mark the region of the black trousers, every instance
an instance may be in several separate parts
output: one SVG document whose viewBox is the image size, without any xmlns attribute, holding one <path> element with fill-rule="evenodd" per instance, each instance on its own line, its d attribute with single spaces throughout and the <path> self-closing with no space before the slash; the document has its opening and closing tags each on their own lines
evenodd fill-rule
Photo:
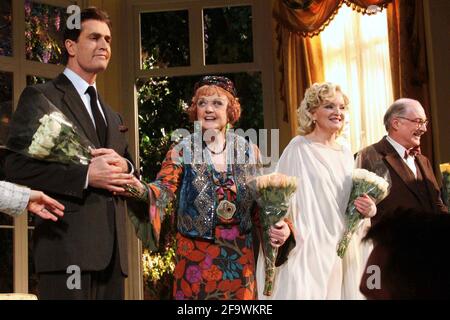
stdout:
<svg viewBox="0 0 450 320">
<path fill-rule="evenodd" d="M 121 271 L 119 254 L 116 241 L 115 242 L 111 262 L 105 270 L 85 272 L 81 270 L 80 283 L 81 285 L 79 289 L 75 288 L 69 289 L 67 284 L 69 279 L 73 274 L 64 271 L 58 272 L 38 273 L 38 298 L 42 300 L 124 300 L 124 283 L 125 277 Z"/>
</svg>

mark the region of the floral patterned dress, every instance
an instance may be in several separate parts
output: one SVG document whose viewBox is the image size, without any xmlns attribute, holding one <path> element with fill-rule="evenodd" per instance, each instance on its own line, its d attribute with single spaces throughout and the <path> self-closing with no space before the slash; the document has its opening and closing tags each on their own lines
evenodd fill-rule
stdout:
<svg viewBox="0 0 450 320">
<path fill-rule="evenodd" d="M 233 217 L 217 215 L 214 233 L 216 238 L 212 241 L 187 237 L 177 231 L 176 266 L 174 272 L 173 298 L 178 300 L 187 299 L 196 299 L 200 300 L 213 299 L 237 299 L 241 300 L 256 299 L 255 266 L 252 233 L 241 234 L 238 223 Z M 163 192 L 159 186 L 169 189 L 171 193 L 175 194 L 181 182 L 183 175 L 183 165 L 174 163 L 170 150 L 157 177 L 158 184 L 150 184 L 149 186 L 156 200 Z M 214 183 L 218 203 L 223 200 L 227 200 L 232 203 L 239 201 L 239 194 L 235 178 L 230 170 L 226 172 L 218 172 L 210 165 L 209 172 Z"/>
</svg>

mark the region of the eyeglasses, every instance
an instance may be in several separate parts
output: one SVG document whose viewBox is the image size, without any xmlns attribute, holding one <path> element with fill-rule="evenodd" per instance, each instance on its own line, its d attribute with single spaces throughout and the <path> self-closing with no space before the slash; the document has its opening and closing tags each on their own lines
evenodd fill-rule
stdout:
<svg viewBox="0 0 450 320">
<path fill-rule="evenodd" d="M 407 120 L 416 124 L 417 126 L 417 128 L 419 128 L 423 126 L 427 126 L 429 122 L 429 120 L 414 119 L 410 119 L 405 117 L 398 116 L 397 118 L 401 118 Z"/>
</svg>

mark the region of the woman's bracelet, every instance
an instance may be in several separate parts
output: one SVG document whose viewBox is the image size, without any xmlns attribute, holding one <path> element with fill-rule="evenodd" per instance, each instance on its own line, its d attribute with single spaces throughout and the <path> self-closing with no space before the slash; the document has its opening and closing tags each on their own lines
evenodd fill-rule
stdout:
<svg viewBox="0 0 450 320">
<path fill-rule="evenodd" d="M 142 192 L 138 190 L 138 189 L 131 185 L 126 185 L 126 189 L 132 196 L 134 198 L 140 201 L 147 202 L 148 204 L 149 200 L 148 197 L 149 191 L 148 186 L 144 183 L 141 182 L 142 188 L 143 186 L 143 190 Z"/>
</svg>

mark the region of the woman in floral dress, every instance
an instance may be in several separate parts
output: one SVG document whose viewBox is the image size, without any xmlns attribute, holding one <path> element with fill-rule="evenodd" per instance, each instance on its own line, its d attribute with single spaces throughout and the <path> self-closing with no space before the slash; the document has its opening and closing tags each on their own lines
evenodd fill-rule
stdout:
<svg viewBox="0 0 450 320">
<path fill-rule="evenodd" d="M 173 295 L 175 299 L 256 299 L 255 268 L 252 228 L 257 224 L 254 201 L 246 180 L 258 174 L 258 148 L 242 138 L 226 129 L 240 118 L 240 106 L 233 83 L 225 77 L 205 76 L 195 85 L 195 93 L 188 111 L 191 120 L 196 122 L 194 133 L 187 136 L 169 150 L 155 181 L 147 185 L 143 185 L 136 180 L 135 186 L 149 203 L 153 237 L 158 240 L 164 209 L 172 199 L 177 199 L 177 233 L 176 264 L 174 275 Z M 271 228 L 271 241 L 273 246 L 278 247 L 292 242 L 286 241 L 291 233 L 286 220 Z"/>
</svg>

